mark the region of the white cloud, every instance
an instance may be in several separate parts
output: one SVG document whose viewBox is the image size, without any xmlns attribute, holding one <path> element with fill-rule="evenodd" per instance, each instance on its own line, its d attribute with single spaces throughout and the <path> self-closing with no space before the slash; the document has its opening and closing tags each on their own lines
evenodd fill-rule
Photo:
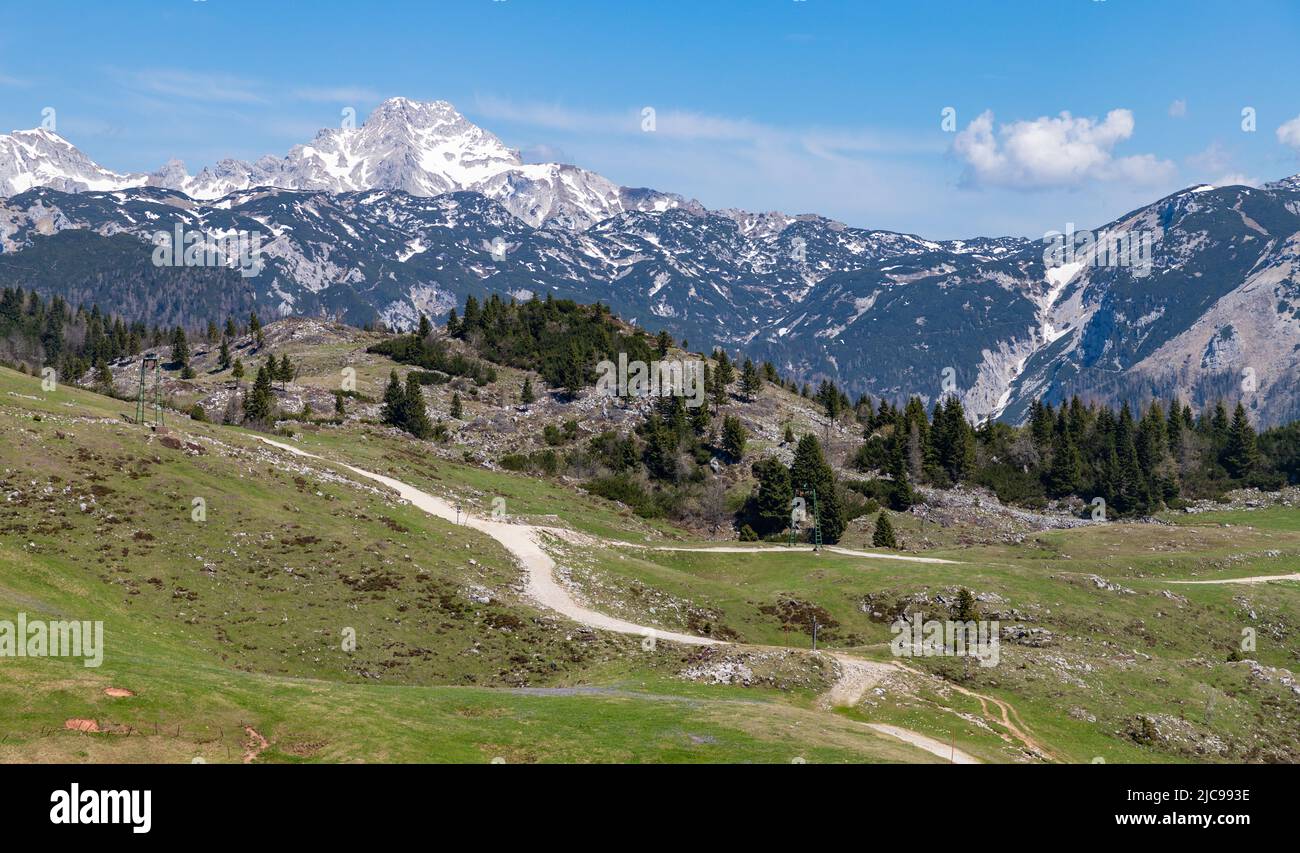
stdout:
<svg viewBox="0 0 1300 853">
<path fill-rule="evenodd" d="M 1229 186 L 1240 185 L 1258 187 L 1262 182 L 1259 178 L 1246 174 L 1237 168 L 1233 154 L 1220 143 L 1215 141 L 1201 151 L 1186 158 L 1185 164 L 1193 173 L 1190 177 L 1200 180 L 1215 175 L 1216 177 L 1205 182 L 1218 186 Z"/>
<path fill-rule="evenodd" d="M 1212 182 L 1216 187 L 1233 186 L 1243 186 L 1256 187 L 1260 186 L 1262 182 L 1259 178 L 1247 175 L 1239 172 L 1235 172 L 1222 175 Z"/>
<path fill-rule="evenodd" d="M 1092 181 L 1127 181 L 1153 184 L 1168 180 L 1177 172 L 1174 165 L 1151 154 L 1115 158 L 1113 148 L 1133 135 L 1134 120 L 1130 110 L 1114 109 L 1101 121 L 1074 117 L 1069 113 L 1000 125 L 995 132 L 992 111 L 985 111 L 954 138 L 953 152 L 967 164 L 966 182 L 973 185 L 1001 186 L 1019 189 L 1079 186 Z"/>
<path fill-rule="evenodd" d="M 1297 116 L 1278 127 L 1276 133 L 1279 142 L 1292 148 L 1300 150 L 1300 116 Z"/>
<path fill-rule="evenodd" d="M 1186 163 L 1190 166 L 1205 173 L 1227 171 L 1230 167 L 1233 159 L 1231 153 L 1219 142 L 1215 141 L 1201 151 L 1186 158 Z"/>
<path fill-rule="evenodd" d="M 1168 115 L 1175 118 L 1184 118 L 1187 114 L 1187 102 L 1183 99 L 1177 99 L 1172 102 L 1168 108 Z"/>
</svg>

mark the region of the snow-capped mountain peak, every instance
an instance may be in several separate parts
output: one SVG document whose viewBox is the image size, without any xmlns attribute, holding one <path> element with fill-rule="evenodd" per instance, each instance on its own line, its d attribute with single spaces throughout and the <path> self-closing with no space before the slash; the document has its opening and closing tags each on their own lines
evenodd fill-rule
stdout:
<svg viewBox="0 0 1300 853">
<path fill-rule="evenodd" d="M 66 191 L 111 190 L 148 185 L 177 190 L 199 200 L 211 200 L 258 186 L 307 191 L 343 192 L 396 189 L 421 197 L 460 191 L 478 192 L 500 202 L 507 210 L 534 227 L 546 225 L 580 230 L 626 210 L 663 210 L 692 203 L 672 194 L 626 189 L 595 173 L 565 163 L 524 164 L 518 152 L 505 145 L 498 137 L 469 121 L 449 101 L 419 101 L 396 96 L 378 105 L 362 125 L 323 129 L 308 143 L 293 147 L 283 158 L 265 156 L 253 162 L 226 159 L 191 176 L 179 160 L 172 160 L 150 175 L 118 174 L 99 166 L 62 138 L 45 130 L 21 131 L 0 139 L 0 197 L 43 186 Z"/>
<path fill-rule="evenodd" d="M 78 192 L 90 190 L 107 191 L 138 185 L 144 182 L 144 176 L 119 174 L 104 168 L 93 161 L 60 135 L 44 128 L 15 131 L 8 135 L 0 135 L 0 196 L 7 197 L 35 187 L 48 187 L 67 192 Z"/>
</svg>

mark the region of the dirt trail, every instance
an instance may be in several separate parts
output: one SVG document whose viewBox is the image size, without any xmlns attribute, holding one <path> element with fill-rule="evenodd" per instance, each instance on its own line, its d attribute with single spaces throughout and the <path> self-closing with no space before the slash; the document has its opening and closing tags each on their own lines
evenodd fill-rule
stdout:
<svg viewBox="0 0 1300 853">
<path fill-rule="evenodd" d="M 830 653 L 840 666 L 840 677 L 819 700 L 819 706 L 827 710 L 837 707 L 852 707 L 861 702 L 867 691 L 897 669 L 893 664 L 865 660 L 838 653 Z"/>
<path fill-rule="evenodd" d="M 393 478 L 314 455 L 277 441 L 259 437 L 261 441 L 299 456 L 331 462 L 356 474 L 389 487 L 414 506 L 432 515 L 454 522 L 459 518 L 462 524 L 482 532 L 501 543 L 525 568 L 529 596 L 544 606 L 586 626 L 626 634 L 632 634 L 693 645 L 715 645 L 724 644 L 717 640 L 643 626 L 606 615 L 582 606 L 554 579 L 555 562 L 540 544 L 538 536 L 547 529 L 486 519 L 456 509 L 451 503 Z"/>
<path fill-rule="evenodd" d="M 730 645 L 721 641 L 644 626 L 605 615 L 581 605 L 554 578 L 555 562 L 540 544 L 539 537 L 546 532 L 564 534 L 560 530 L 494 521 L 458 511 L 451 503 L 393 478 L 315 455 L 281 442 L 258 436 L 260 441 L 295 455 L 337 465 L 357 475 L 389 487 L 414 506 L 432 515 L 476 529 L 498 541 L 520 562 L 526 573 L 528 594 L 540 604 L 574 621 L 589 627 L 695 645 Z M 823 708 L 857 705 L 869 689 L 892 671 L 903 670 L 918 672 L 895 664 L 868 661 L 835 652 L 841 675 L 819 702 Z M 957 763 L 980 763 L 973 756 L 927 736 L 895 726 L 871 723 L 867 725 L 874 730 L 905 741 L 930 753 Z M 978 696 L 954 685 L 958 691 L 995 703 L 1002 711 L 1002 723 L 1026 744 L 1042 750 L 1011 723 L 1008 715 L 1016 712 L 998 700 Z M 835 548 L 837 552 L 854 555 L 947 564 L 952 561 L 899 555 L 875 554 Z M 703 550 L 744 552 L 779 549 L 723 546 L 718 548 L 692 549 L 663 548 L 663 550 Z M 249 728 L 249 734 L 262 741 L 260 748 L 245 755 L 246 763 L 266 747 L 265 740 Z"/>
<path fill-rule="evenodd" d="M 718 546 L 696 547 L 661 546 L 644 546 L 633 543 L 627 543 L 632 547 L 638 547 L 658 551 L 718 553 L 767 553 L 776 554 L 794 552 L 814 552 L 812 545 L 788 546 Z M 879 559 L 915 562 L 934 564 L 959 564 L 958 561 L 936 558 L 886 553 L 861 551 L 833 546 L 824 546 L 824 550 L 843 555 Z"/>
<path fill-rule="evenodd" d="M 980 704 L 983 715 L 988 719 L 1002 726 L 1010 735 L 1003 738 L 1010 743 L 1017 741 L 1027 750 L 1053 760 L 1061 759 L 1041 744 L 1028 732 L 1028 728 L 1013 707 L 1000 699 L 973 691 L 952 682 L 946 682 L 947 686 L 961 694 L 977 700 Z M 928 674 L 898 663 L 898 669 L 923 677 Z M 990 704 L 998 709 L 997 715 L 989 711 Z"/>
<path fill-rule="evenodd" d="M 1181 580 L 1169 581 L 1169 583 L 1194 585 L 1209 584 L 1255 584 L 1276 581 L 1300 581 L 1300 572 L 1295 574 L 1256 576 L 1215 580 Z"/>
<path fill-rule="evenodd" d="M 853 707 L 861 702 L 868 690 L 890 675 L 904 670 L 895 664 L 864 660 L 839 653 L 831 653 L 840 666 L 840 677 L 830 689 L 818 700 L 821 708 L 828 710 L 838 707 Z M 865 723 L 867 727 L 905 742 L 957 764 L 979 764 L 979 760 L 962 750 L 931 737 L 893 725 L 877 723 Z"/>
<path fill-rule="evenodd" d="M 973 756 L 954 746 L 919 733 L 886 724 L 874 723 L 867 723 L 868 727 L 874 730 L 897 738 L 949 761 L 954 764 L 980 764 L 981 762 Z"/>
<path fill-rule="evenodd" d="M 245 725 L 244 730 L 247 736 L 247 748 L 243 755 L 243 763 L 246 764 L 252 763 L 260 754 L 263 751 L 269 747 L 269 743 L 266 738 L 249 725 Z"/>
</svg>

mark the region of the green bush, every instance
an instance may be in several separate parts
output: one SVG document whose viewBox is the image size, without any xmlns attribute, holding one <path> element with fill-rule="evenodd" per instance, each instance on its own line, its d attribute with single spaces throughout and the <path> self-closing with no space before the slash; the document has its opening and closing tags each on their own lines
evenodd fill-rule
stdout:
<svg viewBox="0 0 1300 853">
<path fill-rule="evenodd" d="M 504 456 L 497 462 L 503 469 L 516 472 L 523 472 L 529 470 L 529 458 L 523 454 L 514 453 Z"/>
<path fill-rule="evenodd" d="M 663 509 L 654 498 L 641 484 L 625 475 L 612 475 L 591 480 L 584 484 L 587 491 L 604 498 L 622 503 L 630 507 L 634 513 L 643 518 L 654 518 L 663 516 Z"/>
</svg>

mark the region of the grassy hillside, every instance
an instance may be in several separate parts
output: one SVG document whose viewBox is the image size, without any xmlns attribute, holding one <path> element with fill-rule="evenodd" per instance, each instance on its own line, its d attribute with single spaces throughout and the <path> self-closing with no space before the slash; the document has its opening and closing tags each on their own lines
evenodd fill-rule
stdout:
<svg viewBox="0 0 1300 853">
<path fill-rule="evenodd" d="M 106 658 L 98 669 L 64 658 L 6 658 L 0 664 L 0 759 L 11 761 L 239 761 L 253 740 L 245 725 L 270 741 L 257 760 L 400 761 L 556 761 L 560 760 L 839 761 L 933 760 L 930 756 L 851 724 L 797 725 L 816 716 L 806 695 L 722 687 L 705 691 L 677 677 L 685 652 L 666 643 L 646 652 L 637 639 L 579 630 L 521 599 L 517 569 L 495 543 L 465 528 L 438 521 L 369 486 L 273 453 L 238 430 L 178 419 L 178 426 L 160 434 L 124 422 L 118 401 L 65 387 L 43 394 L 36 379 L 0 369 L 0 462 L 6 499 L 0 508 L 0 613 L 5 618 L 103 620 Z M 65 723 L 94 719 L 101 734 L 64 730 Z M 342 650 L 343 629 L 356 630 L 356 650 Z M 206 501 L 206 520 L 191 520 L 196 496 Z M 130 690 L 134 696 L 109 697 L 107 688 Z M 592 694 L 571 686 L 601 684 Z"/>
<path fill-rule="evenodd" d="M 498 506 L 510 517 L 589 536 L 551 544 L 563 581 L 591 606 L 628 620 L 750 644 L 740 649 L 641 648 L 640 639 L 585 630 L 530 603 L 518 567 L 492 539 L 426 515 L 327 462 L 289 458 L 240 429 L 169 414 L 170 429 L 157 434 L 121 418 L 132 405 L 67 387 L 44 394 L 38 380 L 1 369 L 0 615 L 103 619 L 109 639 L 103 668 L 50 658 L 0 661 L 0 760 L 242 760 L 251 747 L 258 761 L 793 761 L 934 761 L 936 757 L 868 730 L 862 722 L 892 722 L 991 761 L 1298 761 L 1300 698 L 1292 672 L 1300 659 L 1300 583 L 1185 585 L 1174 582 L 1288 574 L 1300 570 L 1300 513 L 1288 506 L 1165 516 L 1169 524 L 1107 524 L 1046 532 L 1018 519 L 1005 525 L 990 507 L 952 517 L 890 513 L 907 551 L 956 561 L 945 565 L 773 549 L 763 554 L 655 550 L 708 545 L 701 534 L 583 492 L 578 481 L 506 472 L 491 465 L 503 450 L 541 450 L 541 426 L 574 416 L 574 409 L 544 397 L 524 412 L 509 398 L 525 374 L 503 368 L 498 383 L 474 393 L 462 385 L 466 413 L 445 442 L 420 442 L 371 422 L 391 361 L 364 353 L 368 333 L 292 321 L 267 327 L 268 348 L 302 366 L 278 396 L 287 411 L 307 400 L 324 416 L 344 367 L 357 370 L 358 386 L 343 424 L 289 422 L 293 442 L 320 456 L 388 474 L 486 515 Z M 961 587 L 975 592 L 982 615 L 1016 631 L 1001 643 L 1001 665 L 987 669 L 946 658 L 911 658 L 854 708 L 830 713 L 817 706 L 835 671 L 828 656 L 808 654 L 814 617 L 821 647 L 888 662 L 891 619 L 911 611 L 942 620 Z M 758 401 L 732 404 L 754 433 L 754 452 L 778 451 L 783 424 L 828 436 L 832 459 L 847 458 L 854 440 L 828 429 L 812 403 L 769 385 Z M 167 382 L 176 406 L 229 393 L 229 375 L 201 369 L 193 382 Z M 841 544 L 869 551 L 873 514 L 852 521 Z M 749 491 L 746 465 L 724 472 L 733 504 Z M 444 411 L 455 385 L 425 388 L 432 412 Z M 94 719 L 105 733 L 64 731 L 72 719 Z M 1257 648 L 1240 649 L 1245 628 L 1256 631 Z M 204 500 L 205 520 L 191 520 L 196 497 Z M 109 686 L 134 691 L 131 697 L 108 697 Z"/>
</svg>

